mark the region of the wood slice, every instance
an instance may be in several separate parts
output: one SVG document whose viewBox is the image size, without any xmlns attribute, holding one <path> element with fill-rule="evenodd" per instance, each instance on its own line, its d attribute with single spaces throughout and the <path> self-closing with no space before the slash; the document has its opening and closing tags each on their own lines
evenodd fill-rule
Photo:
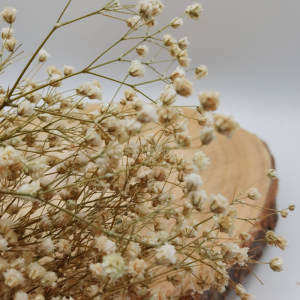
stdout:
<svg viewBox="0 0 300 300">
<path fill-rule="evenodd" d="M 261 207 L 275 209 L 276 205 L 275 201 L 277 192 L 278 180 L 270 180 L 266 175 L 269 169 L 275 168 L 274 160 L 266 144 L 255 135 L 241 129 L 234 133 L 232 139 L 228 139 L 221 135 L 217 134 L 217 139 L 206 146 L 201 147 L 201 150 L 209 156 L 211 162 L 205 171 L 200 172 L 204 183 L 201 188 L 205 190 L 208 195 L 221 193 L 230 201 L 236 195 L 243 191 L 247 192 L 250 186 L 257 188 L 262 195 L 260 199 L 252 203 Z M 240 247 L 249 247 L 252 259 L 257 261 L 261 256 L 266 243 L 262 241 L 254 242 L 252 240 L 259 240 L 264 238 L 265 233 L 256 227 L 262 228 L 265 231 L 274 229 L 277 221 L 277 214 L 272 214 L 267 210 L 260 210 L 247 206 L 237 205 L 239 218 L 256 218 L 260 221 L 253 221 L 253 225 L 246 222 L 237 220 L 237 227 L 234 231 L 233 238 L 237 238 L 241 232 L 246 232 L 251 234 L 252 238 L 248 241 L 241 244 Z M 182 108 L 184 115 L 190 118 L 189 131 L 193 139 L 192 147 L 182 152 L 186 157 L 191 160 L 196 150 L 200 149 L 201 144 L 198 134 L 200 127 L 196 121 L 197 117 L 195 110 Z M 220 300 L 226 298 L 232 287 L 229 285 L 224 293 L 217 292 L 212 289 L 201 295 L 181 297 L 181 300 Z M 237 283 L 241 283 L 251 271 L 245 268 L 237 268 L 229 271 L 230 278 Z M 99 109 L 99 105 L 89 105 L 88 111 L 93 111 Z M 166 291 L 171 288 L 170 283 L 165 283 L 163 287 Z M 195 218 L 200 221 L 205 217 L 200 215 Z M 248 266 L 251 270 L 255 265 L 253 264 Z M 175 193 L 182 192 L 178 189 Z"/>
<path fill-rule="evenodd" d="M 210 157 L 211 163 L 201 175 L 204 183 L 201 188 L 205 189 L 207 194 L 214 193 L 220 193 L 231 200 L 236 188 L 236 195 L 244 190 L 252 184 L 256 182 L 252 187 L 256 187 L 262 195 L 258 201 L 255 201 L 255 205 L 266 208 L 276 209 L 276 196 L 278 185 L 278 179 L 274 180 L 267 179 L 266 174 L 270 168 L 275 169 L 275 164 L 274 159 L 269 150 L 267 145 L 255 135 L 248 132 L 246 130 L 240 129 L 234 133 L 233 138 L 228 140 L 223 136 L 217 134 L 217 139 L 208 145 L 200 148 Z M 249 241 L 242 243 L 240 247 L 249 247 L 252 259 L 257 261 L 262 256 L 263 250 L 266 245 L 265 241 L 252 242 L 256 240 L 264 239 L 265 234 L 263 231 L 273 230 L 277 221 L 277 214 L 272 214 L 267 210 L 259 210 L 245 206 L 243 207 L 237 207 L 239 218 L 245 218 L 254 217 L 261 221 L 252 224 L 241 221 L 237 223 L 237 227 L 232 236 L 236 237 L 242 232 L 248 232 L 252 237 Z M 218 300 L 225 299 L 232 288 L 229 284 L 224 293 L 220 293 L 211 289 L 202 295 L 182 297 L 181 300 Z M 237 268 L 229 271 L 230 278 L 237 283 L 241 283 L 251 271 L 245 268 Z M 193 137 L 197 137 L 199 128 L 196 121 L 190 120 L 189 130 Z M 184 109 L 184 114 L 196 118 L 196 113 Z M 248 268 L 253 269 L 256 264 L 251 264 Z M 189 149 L 188 157 L 193 157 Z M 262 228 L 262 232 L 257 227 Z"/>
</svg>

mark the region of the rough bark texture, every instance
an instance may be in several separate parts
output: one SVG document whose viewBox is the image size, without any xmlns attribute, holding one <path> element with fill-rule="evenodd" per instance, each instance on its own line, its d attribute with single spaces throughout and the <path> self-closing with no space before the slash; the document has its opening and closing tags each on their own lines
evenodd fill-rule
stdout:
<svg viewBox="0 0 300 300">
<path fill-rule="evenodd" d="M 261 221 L 254 224 L 263 229 L 263 231 L 254 226 L 250 229 L 249 233 L 253 236 L 250 240 L 241 244 L 241 247 L 248 247 L 252 250 L 251 252 L 251 256 L 253 260 L 259 260 L 263 253 L 266 243 L 262 241 L 253 242 L 253 240 L 257 240 L 264 239 L 266 230 L 274 230 L 278 218 L 277 214 L 271 214 L 270 216 L 270 211 L 264 209 L 260 214 L 258 218 Z M 180 300 L 225 300 L 229 293 L 233 288 L 229 284 L 224 293 L 220 293 L 212 289 L 206 292 L 201 295 L 197 294 L 193 296 L 190 295 L 181 297 Z M 229 275 L 232 280 L 237 283 L 242 283 L 245 279 L 251 272 L 255 266 L 255 264 L 249 264 L 248 267 L 250 269 L 244 268 L 231 269 L 229 272 Z M 276 196 L 278 188 L 278 179 L 276 179 L 271 181 L 268 193 L 266 198 L 264 208 L 276 209 Z M 273 156 L 270 154 L 272 166 L 273 169 L 275 169 L 275 162 Z M 268 146 L 264 143 L 269 152 Z"/>
</svg>

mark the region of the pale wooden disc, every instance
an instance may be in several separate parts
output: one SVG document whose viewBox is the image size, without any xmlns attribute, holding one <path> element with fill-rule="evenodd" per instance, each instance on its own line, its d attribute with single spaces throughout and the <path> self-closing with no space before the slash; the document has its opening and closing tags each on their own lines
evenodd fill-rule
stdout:
<svg viewBox="0 0 300 300">
<path fill-rule="evenodd" d="M 189 131 L 193 139 L 192 147 L 188 149 L 184 150 L 183 154 L 191 161 L 196 150 L 201 150 L 209 156 L 211 162 L 208 166 L 206 170 L 200 173 L 204 183 L 201 188 L 205 190 L 208 195 L 220 193 L 230 201 L 241 192 L 245 191 L 242 197 L 246 197 L 248 191 L 250 187 L 254 187 L 258 189 L 262 197 L 257 201 L 245 199 L 246 202 L 262 207 L 271 209 L 275 209 L 275 198 L 277 190 L 277 180 L 272 181 L 267 177 L 267 173 L 270 168 L 274 168 L 274 161 L 265 143 L 260 140 L 257 136 L 242 129 L 236 131 L 231 139 L 229 139 L 217 133 L 217 139 L 202 148 L 198 133 L 200 128 L 196 120 L 197 116 L 196 111 L 186 108 L 182 108 L 184 115 L 190 118 L 189 126 Z M 247 206 L 237 205 L 238 213 L 238 218 L 258 218 L 261 222 L 253 221 L 254 225 L 240 220 L 237 221 L 237 227 L 234 231 L 233 238 L 237 238 L 241 232 L 247 232 L 252 235 L 252 239 L 242 245 L 254 249 L 251 253 L 254 260 L 259 258 L 265 245 L 263 242 L 256 242 L 252 243 L 253 240 L 263 238 L 266 230 L 274 228 L 277 220 L 277 215 L 270 210 L 263 211 L 258 209 Z M 223 299 L 230 289 L 230 285 L 224 295 L 217 292 L 210 291 L 200 295 L 194 299 L 209 300 Z M 246 270 L 238 270 L 230 272 L 230 277 L 236 282 L 241 282 L 250 271 Z M 99 105 L 88 105 L 88 111 L 93 111 L 99 109 Z M 208 216 L 199 214 L 194 218 L 200 221 Z M 176 198 L 183 193 L 178 189 L 174 191 Z M 181 299 L 193 299 L 189 296 Z M 262 228 L 265 231 L 261 231 L 256 227 Z M 172 180 L 177 180 L 173 176 Z M 168 283 L 165 288 L 168 289 Z"/>
</svg>

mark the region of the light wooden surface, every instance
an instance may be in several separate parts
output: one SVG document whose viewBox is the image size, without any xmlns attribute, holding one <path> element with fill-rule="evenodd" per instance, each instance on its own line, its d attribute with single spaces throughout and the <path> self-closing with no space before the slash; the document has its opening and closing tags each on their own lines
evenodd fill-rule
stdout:
<svg viewBox="0 0 300 300">
<path fill-rule="evenodd" d="M 258 201 L 252 201 L 255 205 L 267 208 L 275 208 L 275 198 L 277 190 L 277 180 L 272 181 L 267 177 L 267 173 L 270 168 L 274 168 L 274 161 L 265 143 L 260 140 L 257 136 L 241 129 L 234 133 L 232 139 L 228 139 L 217 133 L 217 139 L 212 142 L 208 145 L 201 147 L 201 150 L 209 156 L 211 162 L 208 166 L 206 170 L 200 173 L 204 183 L 201 188 L 205 190 L 208 195 L 222 193 L 230 202 L 234 196 L 245 190 L 244 195 L 245 197 L 250 186 L 258 189 L 262 196 Z M 277 214 L 270 215 L 270 211 L 263 211 L 247 206 L 237 205 L 238 213 L 238 218 L 258 218 L 260 222 L 252 221 L 257 226 L 265 230 L 272 229 L 276 226 Z M 254 249 L 251 253 L 254 259 L 258 259 L 261 255 L 265 244 L 262 242 L 251 243 L 255 239 L 260 239 L 264 237 L 264 232 L 249 223 L 237 220 L 237 227 L 233 233 L 233 238 L 238 237 L 239 233 L 244 232 L 248 232 L 252 234 L 252 239 L 242 245 Z M 193 139 L 192 147 L 184 151 L 184 155 L 191 160 L 196 150 L 199 150 L 201 143 L 198 137 L 200 127 L 195 119 L 197 116 L 195 110 L 187 109 L 183 109 L 184 115 L 190 117 L 189 130 Z M 198 296 L 193 299 L 210 300 L 214 300 L 225 299 L 226 295 L 229 292 L 230 286 L 224 294 L 210 291 Z M 249 271 L 247 269 L 243 270 L 231 271 L 230 276 L 236 282 L 242 282 L 244 278 L 248 275 Z M 88 107 L 88 111 L 93 111 L 101 106 L 95 104 Z M 206 216 L 198 213 L 194 218 L 200 221 Z M 178 189 L 174 193 L 177 198 L 182 192 Z M 164 288 L 169 289 L 168 282 Z M 183 299 L 192 299 L 190 296 Z M 209 203 L 206 203 L 206 211 Z"/>
</svg>

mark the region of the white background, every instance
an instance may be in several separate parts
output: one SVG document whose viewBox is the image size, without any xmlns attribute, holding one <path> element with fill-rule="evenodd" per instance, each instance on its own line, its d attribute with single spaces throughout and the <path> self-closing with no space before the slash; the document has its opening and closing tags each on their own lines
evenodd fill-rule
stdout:
<svg viewBox="0 0 300 300">
<path fill-rule="evenodd" d="M 242 127 L 256 134 L 268 144 L 275 159 L 280 180 L 277 204 L 279 209 L 286 208 L 291 202 L 299 206 L 299 183 L 300 157 L 299 152 L 300 102 L 298 89 L 300 85 L 300 36 L 299 32 L 300 24 L 300 2 L 296 0 L 202 0 L 204 11 L 200 21 L 196 22 L 184 17 L 184 26 L 177 30 L 171 29 L 167 32 L 178 38 L 187 36 L 191 44 L 190 56 L 195 65 L 205 64 L 209 70 L 209 76 L 194 84 L 196 92 L 214 89 L 221 93 L 221 105 L 219 111 L 234 115 Z M 96 16 L 59 29 L 44 47 L 52 56 L 48 63 L 61 67 L 65 64 L 72 65 L 78 70 L 84 68 L 100 53 L 127 31 L 124 23 L 100 16 Z M 263 261 L 268 261 L 275 256 L 281 256 L 285 263 L 285 272 L 275 273 L 266 266 L 257 266 L 255 272 L 264 284 L 263 286 L 251 275 L 245 285 L 248 292 L 256 295 L 258 299 L 299 299 L 300 289 L 300 271 L 299 246 L 300 206 L 285 219 L 279 219 L 276 232 L 288 240 L 289 248 L 285 251 L 267 248 L 262 258 Z M 53 26 L 67 1 L 57 0 L 46 1 L 38 0 L 1 0 L 1 6 L 14 6 L 18 11 L 17 21 L 14 25 L 16 39 L 23 44 L 22 48 L 27 54 L 33 52 Z M 105 2 L 97 0 L 73 0 L 62 21 L 66 21 L 101 8 Z M 185 7 L 194 1 L 176 0 L 162 0 L 166 6 L 164 13 L 158 19 L 159 27 L 165 25 L 175 17 L 183 14 Z M 13 64 L 5 77 L 0 76 L 0 85 L 11 85 L 26 61 Z M 123 79 L 127 67 L 120 63 L 108 66 L 101 74 Z M 105 101 L 110 101 L 116 86 L 107 81 L 101 81 Z M 89 78 L 85 74 L 84 78 L 79 76 L 71 82 L 64 82 L 64 89 L 73 88 Z M 163 86 L 158 84 L 157 88 L 143 86 L 143 92 L 148 93 L 157 99 Z M 112 50 L 112 58 L 123 53 L 123 47 Z M 188 99 L 188 105 L 198 105 L 197 95 Z M 138 59 L 133 55 L 128 59 Z M 148 74 L 149 78 L 153 79 L 153 74 Z"/>
</svg>

